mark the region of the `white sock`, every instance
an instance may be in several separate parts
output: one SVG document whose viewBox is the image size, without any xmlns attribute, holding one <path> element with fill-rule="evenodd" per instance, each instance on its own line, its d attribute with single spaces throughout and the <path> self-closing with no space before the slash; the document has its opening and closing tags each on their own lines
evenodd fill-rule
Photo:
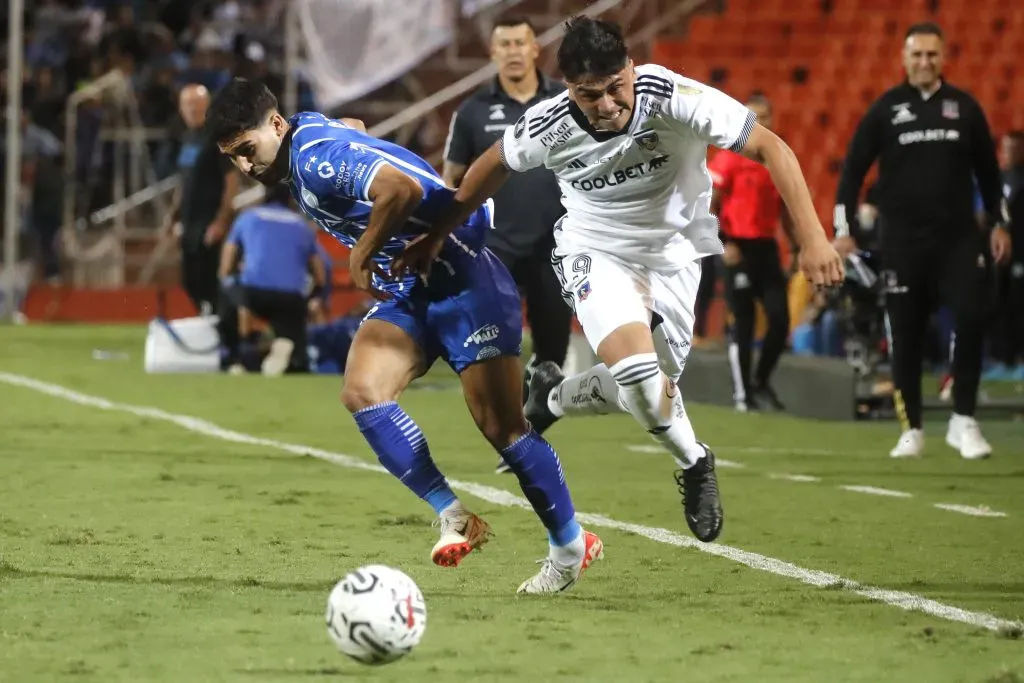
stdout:
<svg viewBox="0 0 1024 683">
<path fill-rule="evenodd" d="M 631 355 L 617 363 L 609 370 L 619 386 L 620 395 L 630 414 L 660 443 L 667 449 L 679 466 L 686 468 L 696 463 L 704 454 L 704 450 L 697 441 L 691 424 L 683 406 L 679 389 L 660 372 L 656 353 Z"/>
<path fill-rule="evenodd" d="M 621 402 L 619 388 L 614 378 L 605 365 L 600 364 L 584 372 L 566 379 L 548 395 L 548 408 L 557 417 L 568 415 L 594 415 L 627 412 L 625 405 Z"/>
<path fill-rule="evenodd" d="M 459 499 L 458 498 L 441 511 L 439 517 L 456 517 L 460 516 L 466 512 L 466 510 Z"/>
<path fill-rule="evenodd" d="M 585 543 L 583 530 L 581 531 L 575 540 L 564 546 L 557 546 L 549 543 L 549 556 L 553 561 L 562 566 L 569 567 L 579 564 L 583 559 L 585 552 Z"/>
<path fill-rule="evenodd" d="M 675 395 L 672 400 L 674 413 L 672 427 L 662 435 L 655 435 L 655 439 L 661 442 L 672 454 L 678 465 L 684 469 L 696 464 L 699 459 L 706 456 L 706 452 L 696 438 L 694 430 L 685 410 L 680 390 L 675 386 Z M 671 441 L 671 446 L 661 439 L 663 437 Z M 681 450 L 683 454 L 682 460 L 676 454 Z"/>
</svg>

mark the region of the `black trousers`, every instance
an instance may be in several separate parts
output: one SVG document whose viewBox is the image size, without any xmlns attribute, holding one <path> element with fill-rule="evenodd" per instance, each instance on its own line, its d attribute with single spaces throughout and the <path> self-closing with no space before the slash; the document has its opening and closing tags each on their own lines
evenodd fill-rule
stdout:
<svg viewBox="0 0 1024 683">
<path fill-rule="evenodd" d="M 701 275 L 695 305 L 694 337 L 708 337 L 707 320 L 711 305 L 715 297 L 715 291 L 720 267 L 719 258 L 708 256 L 701 259 Z"/>
<path fill-rule="evenodd" d="M 1024 362 L 1024 259 L 1016 255 L 1014 259 L 1008 266 L 1000 267 L 996 276 L 998 291 L 998 308 L 993 323 L 991 342 L 991 350 L 993 358 L 1008 366 L 1013 366 Z M 1014 242 L 1014 249 L 1024 250 L 1024 243 Z"/>
<path fill-rule="evenodd" d="M 740 386 L 734 386 L 734 394 L 738 400 L 744 400 L 751 392 L 751 363 L 756 317 L 755 301 L 761 301 L 766 314 L 768 326 L 762 345 L 753 385 L 760 386 L 767 384 L 784 350 L 789 331 L 789 317 L 786 278 L 782 270 L 777 242 L 773 239 L 751 239 L 747 240 L 734 240 L 742 255 L 742 263 L 725 267 L 725 290 L 727 303 L 733 318 L 730 333 L 730 359 L 733 364 L 734 378 L 738 374 Z"/>
<path fill-rule="evenodd" d="M 561 367 L 565 362 L 571 330 L 572 310 L 562 298 L 561 286 L 551 264 L 551 252 L 554 246 L 553 239 L 545 239 L 538 242 L 531 253 L 521 256 L 512 256 L 498 251 L 494 252 L 510 272 L 520 291 L 526 304 L 528 321 L 533 339 L 533 351 L 537 362 L 552 361 Z"/>
<path fill-rule="evenodd" d="M 183 245 L 181 263 L 181 274 L 182 286 L 198 312 L 202 309 L 202 304 L 207 303 L 211 311 L 216 310 L 219 298 L 220 287 L 218 273 L 221 249 L 220 243 L 209 247 L 201 243 L 197 245 Z"/>
<path fill-rule="evenodd" d="M 242 341 L 239 332 L 238 309 L 243 307 L 249 310 L 253 315 L 266 321 L 273 330 L 275 336 L 291 340 L 294 345 L 288 372 L 305 372 L 308 368 L 306 319 L 307 315 L 307 299 L 301 294 L 237 285 L 222 290 L 220 298 L 218 329 L 225 352 L 222 365 L 226 367 L 239 361 Z"/>
<path fill-rule="evenodd" d="M 920 429 L 922 422 L 922 361 L 926 344 L 925 335 L 931 313 L 942 303 L 953 311 L 955 337 L 952 362 L 954 409 L 957 414 L 974 416 L 982 363 L 986 323 L 990 320 L 995 292 L 984 237 L 975 230 L 966 227 L 965 234 L 932 246 L 883 245 L 883 253 L 886 320 L 895 393 L 894 404 L 903 429 Z"/>
</svg>

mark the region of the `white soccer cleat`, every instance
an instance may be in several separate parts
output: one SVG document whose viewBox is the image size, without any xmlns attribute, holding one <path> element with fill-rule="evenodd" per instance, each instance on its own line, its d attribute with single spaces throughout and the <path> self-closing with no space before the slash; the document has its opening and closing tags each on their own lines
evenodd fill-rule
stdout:
<svg viewBox="0 0 1024 683">
<path fill-rule="evenodd" d="M 910 429 L 902 433 L 896 445 L 890 452 L 890 457 L 897 458 L 917 457 L 921 456 L 924 449 L 924 432 L 920 429 Z"/>
<path fill-rule="evenodd" d="M 561 592 L 570 589 L 579 579 L 587 568 L 594 562 L 603 558 L 603 543 L 597 535 L 584 530 L 584 553 L 580 562 L 569 566 L 562 565 L 549 558 L 540 561 L 542 568 L 538 573 L 526 581 L 518 588 L 517 593 L 536 594 Z"/>
<path fill-rule="evenodd" d="M 442 514 L 438 521 L 441 531 L 440 538 L 432 549 L 431 558 L 434 564 L 443 567 L 457 567 L 466 555 L 488 542 L 493 533 L 489 524 L 476 514 L 465 510 L 461 510 L 452 514 Z"/>
<path fill-rule="evenodd" d="M 262 362 L 261 367 L 262 375 L 270 377 L 275 377 L 283 375 L 289 366 L 294 348 L 294 342 L 288 339 L 282 338 L 275 338 L 271 344 L 269 352 Z"/>
<path fill-rule="evenodd" d="M 982 435 L 978 422 L 972 417 L 954 414 L 949 421 L 946 437 L 946 443 L 951 447 L 959 451 L 962 457 L 971 460 L 988 458 L 992 452 L 992 447 Z"/>
</svg>

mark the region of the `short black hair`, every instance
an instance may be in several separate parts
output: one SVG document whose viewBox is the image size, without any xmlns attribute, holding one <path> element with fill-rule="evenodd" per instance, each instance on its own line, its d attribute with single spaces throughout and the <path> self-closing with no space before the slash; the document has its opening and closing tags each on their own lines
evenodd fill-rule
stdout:
<svg viewBox="0 0 1024 683">
<path fill-rule="evenodd" d="M 565 33 L 557 54 L 559 68 L 566 80 L 575 82 L 585 76 L 603 78 L 614 75 L 623 69 L 628 62 L 628 52 L 621 28 L 615 23 L 583 16 L 573 16 L 564 23 Z"/>
<path fill-rule="evenodd" d="M 271 112 L 278 110 L 278 101 L 266 85 L 259 81 L 235 78 L 216 95 L 207 112 L 205 127 L 206 133 L 215 141 L 219 143 L 227 142 L 247 131 L 261 126 Z"/>
<path fill-rule="evenodd" d="M 767 95 L 762 90 L 753 90 L 747 98 L 747 104 L 761 104 L 771 109 L 772 107 L 771 102 Z"/>
<path fill-rule="evenodd" d="M 941 40 L 944 40 L 944 35 L 940 26 L 934 22 L 922 22 L 911 25 L 908 29 L 905 35 L 905 40 L 916 35 L 933 35 L 937 37 Z"/>
<path fill-rule="evenodd" d="M 492 31 L 498 28 L 510 28 L 524 25 L 528 27 L 532 32 L 536 34 L 536 30 L 535 27 L 528 17 L 521 15 L 511 15 L 500 18 L 493 25 Z"/>
</svg>

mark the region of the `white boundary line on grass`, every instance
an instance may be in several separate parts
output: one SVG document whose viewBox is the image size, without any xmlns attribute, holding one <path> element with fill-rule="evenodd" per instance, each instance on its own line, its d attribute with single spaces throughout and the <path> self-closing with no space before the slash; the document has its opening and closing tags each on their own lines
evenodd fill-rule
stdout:
<svg viewBox="0 0 1024 683">
<path fill-rule="evenodd" d="M 976 517 L 997 518 L 1007 518 L 1007 513 L 996 511 L 984 506 L 975 507 L 961 504 L 945 503 L 937 503 L 932 506 L 940 509 Z M 914 498 L 911 493 L 863 485 L 838 485 L 839 489 L 857 493 L 898 498 Z M 766 473 L 767 478 L 775 480 L 783 480 L 802 483 L 817 482 L 822 481 L 818 477 L 800 474 L 774 473 Z M 660 454 L 665 454 L 665 450 L 658 445 L 627 445 L 626 449 L 633 452 Z M 716 465 L 726 468 L 743 469 L 747 467 L 743 463 L 716 458 Z M 733 447 L 715 446 L 721 450 L 745 450 L 741 447 Z M 803 450 L 804 453 L 817 452 L 829 454 L 833 451 L 813 451 Z M 773 451 L 784 452 L 784 449 L 773 449 Z M 760 450 L 755 448 L 746 450 Z"/>
<path fill-rule="evenodd" d="M 848 491 L 853 492 L 880 496 L 902 498 L 911 498 L 912 494 L 906 492 L 870 486 L 858 485 L 841 485 L 837 488 Z"/>
<path fill-rule="evenodd" d="M 996 631 L 1003 629 L 1023 629 L 1024 625 L 986 613 L 970 611 L 906 592 L 865 585 L 835 574 L 803 568 L 781 560 L 719 544 L 706 544 L 666 529 L 623 522 L 596 514 L 578 513 L 577 517 L 583 524 L 632 533 L 663 544 L 694 549 L 776 575 L 796 580 L 809 585 L 826 588 L 838 587 L 868 599 L 910 611 L 918 611 L 935 617 Z M 383 467 L 347 455 L 301 445 L 266 439 L 226 429 L 199 418 L 167 412 L 157 408 L 120 403 L 75 391 L 62 386 L 19 375 L 0 372 L 0 382 L 29 389 L 84 406 L 125 413 L 175 424 L 191 432 L 227 441 L 272 448 L 297 455 L 315 457 L 343 467 L 376 472 L 386 472 Z M 497 505 L 530 509 L 528 501 L 507 491 L 476 483 L 450 480 L 451 487 Z"/>
</svg>

